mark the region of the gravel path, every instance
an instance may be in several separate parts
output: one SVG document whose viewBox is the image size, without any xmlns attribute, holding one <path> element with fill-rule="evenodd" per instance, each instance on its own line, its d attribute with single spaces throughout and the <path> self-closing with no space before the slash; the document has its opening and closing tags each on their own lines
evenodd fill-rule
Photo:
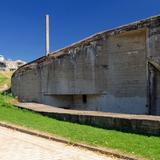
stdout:
<svg viewBox="0 0 160 160">
<path fill-rule="evenodd" d="M 98 153 L 97 153 L 76 147 L 75 147 L 61 143 L 48 140 L 34 136 L 23 133 L 9 129 L 2 127 L 0 127 L 0 160 L 117 160 L 117 158 L 109 157 L 107 157 Z"/>
</svg>

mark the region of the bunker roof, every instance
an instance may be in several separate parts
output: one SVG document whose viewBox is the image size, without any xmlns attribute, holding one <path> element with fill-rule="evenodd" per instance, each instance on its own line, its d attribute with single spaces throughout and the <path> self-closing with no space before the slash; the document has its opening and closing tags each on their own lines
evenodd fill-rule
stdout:
<svg viewBox="0 0 160 160">
<path fill-rule="evenodd" d="M 111 29 L 100 32 L 90 36 L 82 40 L 72 44 L 68 46 L 53 52 L 52 52 L 46 56 L 43 56 L 26 64 L 19 68 L 16 72 L 17 72 L 23 68 L 31 66 L 29 65 L 33 65 L 33 66 L 38 63 L 44 62 L 46 59 L 51 58 L 55 58 L 55 59 L 65 55 L 68 55 L 68 53 L 71 49 L 75 49 L 76 48 L 97 40 L 102 39 L 104 37 L 108 37 L 114 35 L 121 34 L 119 33 L 124 33 L 130 31 L 136 30 L 144 28 L 160 26 L 160 15 L 155 15 L 157 16 L 154 16 L 144 19 L 131 23 L 121 26 Z M 14 77 L 14 74 L 13 75 Z"/>
</svg>

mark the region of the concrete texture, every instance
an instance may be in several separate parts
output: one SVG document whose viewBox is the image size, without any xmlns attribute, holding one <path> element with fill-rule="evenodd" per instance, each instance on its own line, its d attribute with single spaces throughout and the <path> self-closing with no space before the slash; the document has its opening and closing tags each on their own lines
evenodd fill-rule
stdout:
<svg viewBox="0 0 160 160">
<path fill-rule="evenodd" d="M 80 148 L 69 145 L 62 143 L 48 140 L 34 136 L 27 134 L 19 132 L 2 127 L 0 127 L 0 154 L 1 160 L 22 160 L 20 159 L 27 160 L 45 160 L 43 159 L 52 160 L 120 160 L 120 159 L 103 155 L 95 152 L 90 151 Z"/>
<path fill-rule="evenodd" d="M 136 114 L 147 114 L 160 115 L 160 90 L 159 71 L 157 67 L 160 63 L 155 60 L 160 57 L 160 49 L 159 45 L 160 39 L 160 16 L 156 16 L 150 18 L 111 30 L 99 33 L 84 40 L 46 56 L 29 63 L 16 71 L 12 78 L 12 90 L 14 95 L 18 96 L 19 100 L 26 102 L 35 102 L 42 103 L 59 107 L 101 111 Z M 152 63 L 148 60 L 152 59 Z"/>
<path fill-rule="evenodd" d="M 156 135 L 160 136 L 160 116 L 156 116 L 136 115 L 124 114 L 108 113 L 104 112 L 88 111 L 82 111 L 58 108 L 59 107 L 54 107 L 42 104 L 32 103 L 20 103 L 16 105 L 16 106 L 34 111 L 50 117 L 58 119 L 77 123 L 90 125 L 103 128 L 110 129 L 115 129 L 123 131 L 133 132 L 143 134 Z"/>
</svg>

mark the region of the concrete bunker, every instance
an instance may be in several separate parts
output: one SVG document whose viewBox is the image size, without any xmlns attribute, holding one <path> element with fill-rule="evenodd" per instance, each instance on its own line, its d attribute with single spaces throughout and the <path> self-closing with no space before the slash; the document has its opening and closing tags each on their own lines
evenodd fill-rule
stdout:
<svg viewBox="0 0 160 160">
<path fill-rule="evenodd" d="M 86 110 L 96 110 L 100 111 L 124 113 L 139 114 L 147 114 L 160 115 L 160 60 L 160 16 L 156 16 L 144 20 L 99 33 L 79 42 L 33 61 L 19 68 L 12 77 L 12 91 L 21 101 L 43 103 L 59 107 Z"/>
</svg>

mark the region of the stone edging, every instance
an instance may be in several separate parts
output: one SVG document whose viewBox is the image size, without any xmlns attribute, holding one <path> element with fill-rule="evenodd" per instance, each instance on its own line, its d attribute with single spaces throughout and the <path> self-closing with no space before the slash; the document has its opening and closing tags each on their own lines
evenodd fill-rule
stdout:
<svg viewBox="0 0 160 160">
<path fill-rule="evenodd" d="M 37 137 L 43 138 L 54 141 L 63 143 L 75 146 L 81 148 L 96 152 L 100 152 L 98 153 L 111 156 L 118 158 L 121 158 L 127 160 L 146 160 L 142 158 L 133 157 L 135 156 L 125 155 L 121 153 L 119 153 L 115 151 L 107 149 L 94 147 L 84 144 L 70 142 L 69 140 L 64 139 L 52 136 L 46 133 L 45 133 L 34 131 L 30 129 L 24 128 L 16 125 L 10 124 L 4 122 L 0 122 L 0 126 L 3 127 L 10 129 L 11 129 L 24 133 L 29 134 L 35 136 L 39 136 Z"/>
</svg>

